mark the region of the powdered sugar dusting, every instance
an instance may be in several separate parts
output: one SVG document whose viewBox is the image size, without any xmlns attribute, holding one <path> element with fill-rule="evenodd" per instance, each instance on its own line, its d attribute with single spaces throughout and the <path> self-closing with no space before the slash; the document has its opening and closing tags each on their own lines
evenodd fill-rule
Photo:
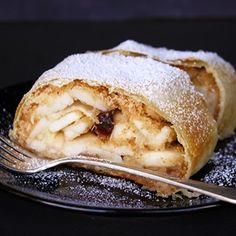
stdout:
<svg viewBox="0 0 236 236">
<path fill-rule="evenodd" d="M 127 40 L 117 46 L 118 47 L 112 48 L 114 49 L 118 49 L 136 52 L 142 53 L 155 58 L 158 59 L 163 62 L 172 63 L 175 61 L 176 64 L 178 64 L 178 61 L 185 60 L 192 61 L 190 60 L 194 61 L 198 60 L 209 64 L 215 69 L 222 71 L 224 71 L 225 75 L 225 79 L 234 80 L 236 80 L 235 73 L 235 71 L 231 64 L 222 59 L 217 53 L 201 51 L 201 50 L 195 52 L 191 51 L 180 51 L 171 49 L 163 48 L 156 48 L 131 40 Z"/>
<path fill-rule="evenodd" d="M 0 134 L 3 135 L 7 136 L 8 135 L 8 131 L 12 128 L 13 115 L 4 107 L 3 106 L 0 110 L 1 117 L 0 121 L 1 127 L 5 127 L 5 129 L 0 129 Z"/>
<path fill-rule="evenodd" d="M 201 178 L 204 182 L 213 183 L 222 186 L 236 187 L 236 135 L 233 136 L 233 137 L 224 141 L 220 144 L 211 160 L 208 163 L 207 167 L 205 168 L 207 172 L 206 172 L 205 176 Z"/>
<path fill-rule="evenodd" d="M 165 48 L 156 48 L 136 42 L 132 40 L 127 40 L 116 47 L 110 50 L 110 52 L 117 53 L 121 50 L 134 52 L 143 54 L 147 57 L 150 57 L 156 60 L 175 66 L 182 65 L 194 67 L 204 67 L 208 73 L 212 74 L 219 90 L 220 95 L 220 99 L 219 110 L 217 119 L 218 127 L 218 132 L 221 139 L 228 137 L 232 134 L 232 132 L 236 127 L 236 108 L 235 104 L 236 100 L 236 75 L 235 70 L 231 64 L 227 62 L 215 53 L 211 52 L 198 51 L 194 52 L 190 51 L 181 51 L 173 50 Z"/>
</svg>

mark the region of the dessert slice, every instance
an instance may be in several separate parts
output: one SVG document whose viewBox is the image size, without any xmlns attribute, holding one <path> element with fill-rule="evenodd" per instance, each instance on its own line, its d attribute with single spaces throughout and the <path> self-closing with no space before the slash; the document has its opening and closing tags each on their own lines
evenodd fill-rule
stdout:
<svg viewBox="0 0 236 236">
<path fill-rule="evenodd" d="M 11 138 L 24 147 L 36 153 L 41 156 L 54 159 L 66 156 L 80 154 L 118 162 L 130 166 L 142 167 L 180 178 L 188 178 L 197 171 L 207 162 L 213 151 L 217 140 L 216 123 L 208 111 L 206 103 L 200 94 L 195 90 L 186 73 L 180 70 L 148 58 L 139 58 L 116 55 L 104 55 L 93 53 L 72 55 L 54 68 L 44 73 L 22 100 L 16 112 L 13 129 L 10 133 Z M 164 195 L 172 194 L 176 189 L 167 185 L 148 181 L 138 177 L 115 173 L 108 171 L 106 173 L 132 179 L 141 184 Z"/>
</svg>

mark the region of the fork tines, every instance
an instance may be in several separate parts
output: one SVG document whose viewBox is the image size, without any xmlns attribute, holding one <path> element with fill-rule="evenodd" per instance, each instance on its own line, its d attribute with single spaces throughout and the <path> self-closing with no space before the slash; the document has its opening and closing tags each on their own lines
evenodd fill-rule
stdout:
<svg viewBox="0 0 236 236">
<path fill-rule="evenodd" d="M 8 168 L 12 168 L 19 163 L 25 162 L 26 158 L 32 158 L 32 155 L 28 153 L 28 152 L 24 150 L 18 145 L 13 142 L 4 136 L 0 134 L 0 164 Z"/>
</svg>

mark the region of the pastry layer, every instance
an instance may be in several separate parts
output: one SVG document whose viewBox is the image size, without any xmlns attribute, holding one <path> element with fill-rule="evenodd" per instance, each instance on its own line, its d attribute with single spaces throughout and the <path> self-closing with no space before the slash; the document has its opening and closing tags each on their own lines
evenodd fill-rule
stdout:
<svg viewBox="0 0 236 236">
<path fill-rule="evenodd" d="M 218 87 L 212 74 L 207 72 L 205 68 L 204 67 L 198 68 L 199 67 L 190 66 L 182 65 L 184 66 L 179 66 L 177 67 L 181 69 L 188 73 L 192 82 L 193 82 L 197 90 L 202 94 L 203 94 L 206 99 L 207 104 L 210 112 L 216 120 L 218 119 L 220 110 L 220 92 Z"/>
<path fill-rule="evenodd" d="M 195 52 L 181 51 L 171 50 L 164 48 L 156 48 L 139 43 L 131 40 L 127 40 L 110 51 L 112 51 L 127 55 L 140 56 L 149 56 L 159 61 L 178 67 L 188 73 L 197 90 L 203 94 L 207 102 L 209 110 L 217 122 L 218 124 L 218 132 L 221 139 L 230 136 L 233 132 L 236 126 L 236 108 L 235 104 L 236 100 L 236 74 L 234 68 L 215 53 L 199 51 Z"/>
</svg>

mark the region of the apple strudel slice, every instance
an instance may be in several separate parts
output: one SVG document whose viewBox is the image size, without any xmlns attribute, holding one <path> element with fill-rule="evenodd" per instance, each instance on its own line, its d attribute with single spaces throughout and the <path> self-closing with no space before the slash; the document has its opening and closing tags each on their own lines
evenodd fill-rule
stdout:
<svg viewBox="0 0 236 236">
<path fill-rule="evenodd" d="M 23 98 L 16 112 L 13 128 L 10 133 L 10 137 L 24 147 L 43 157 L 56 159 L 64 156 L 81 154 L 123 163 L 128 166 L 138 166 L 157 171 L 180 178 L 188 178 L 197 171 L 207 162 L 213 151 L 217 140 L 216 122 L 208 111 L 205 101 L 189 80 L 189 76 L 181 70 L 148 58 L 141 58 L 127 57 L 120 55 L 103 55 L 95 53 L 71 55 L 54 68 L 44 73 L 36 82 L 32 88 Z M 164 184 L 150 182 L 137 177 L 120 174 L 120 176 L 132 179 L 137 182 L 152 190 L 156 190 L 163 195 L 171 194 L 176 189 Z M 117 175 L 111 171 L 107 171 L 106 174 Z"/>
</svg>

